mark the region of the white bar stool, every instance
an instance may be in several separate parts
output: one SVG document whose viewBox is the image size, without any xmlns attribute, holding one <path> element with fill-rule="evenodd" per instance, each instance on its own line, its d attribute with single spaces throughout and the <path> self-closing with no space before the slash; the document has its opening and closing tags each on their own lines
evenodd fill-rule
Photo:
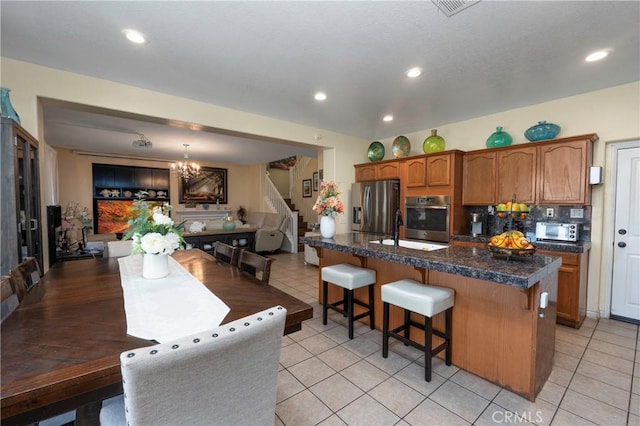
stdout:
<svg viewBox="0 0 640 426">
<path fill-rule="evenodd" d="M 388 358 L 388 340 L 390 336 L 424 351 L 425 355 L 425 381 L 431 382 L 432 357 L 446 348 L 445 359 L 446 365 L 451 365 L 452 310 L 454 305 L 454 299 L 455 293 L 452 289 L 428 285 L 409 279 L 404 279 L 381 286 L 381 295 L 383 303 L 383 358 Z M 392 330 L 389 330 L 389 309 L 390 303 L 404 309 L 404 324 Z M 425 345 L 421 345 L 414 341 L 410 340 L 410 329 L 411 325 L 425 331 Z M 445 310 L 445 332 L 433 329 L 431 321 L 433 316 Z M 432 348 L 432 337 L 433 333 L 445 340 L 437 348 Z M 423 325 L 411 319 L 411 312 L 423 315 L 426 323 Z M 403 335 L 398 334 L 403 331 Z"/>
<path fill-rule="evenodd" d="M 369 316 L 370 328 L 375 329 L 374 308 L 374 285 L 376 281 L 376 273 L 374 270 L 363 268 L 348 264 L 338 264 L 321 268 L 321 275 L 323 283 L 323 324 L 327 325 L 327 317 L 328 307 L 347 316 L 348 320 L 349 339 L 353 339 L 353 321 Z M 328 303 L 328 282 L 343 287 L 343 299 L 333 303 Z M 368 295 L 369 299 L 368 304 L 354 298 L 353 291 L 364 286 L 368 286 L 369 291 Z M 354 317 L 354 304 L 368 308 L 368 310 Z M 340 309 L 340 304 L 345 309 Z"/>
</svg>

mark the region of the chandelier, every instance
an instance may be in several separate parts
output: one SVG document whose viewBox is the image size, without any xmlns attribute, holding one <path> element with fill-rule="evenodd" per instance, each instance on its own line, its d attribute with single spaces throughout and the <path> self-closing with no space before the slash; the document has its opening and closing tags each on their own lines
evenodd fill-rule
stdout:
<svg viewBox="0 0 640 426">
<path fill-rule="evenodd" d="M 186 181 L 197 176 L 200 172 L 200 165 L 194 162 L 189 162 L 188 149 L 189 144 L 182 144 L 185 148 L 184 161 L 180 161 L 171 164 L 172 171 Z"/>
</svg>

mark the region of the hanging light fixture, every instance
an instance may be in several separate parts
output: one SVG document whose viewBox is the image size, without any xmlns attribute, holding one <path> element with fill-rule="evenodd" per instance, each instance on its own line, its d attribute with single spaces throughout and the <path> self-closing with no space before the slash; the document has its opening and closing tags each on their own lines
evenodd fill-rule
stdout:
<svg viewBox="0 0 640 426">
<path fill-rule="evenodd" d="M 180 161 L 171 164 L 172 169 L 174 173 L 178 175 L 186 181 L 192 178 L 197 176 L 200 172 L 200 165 L 194 162 L 189 162 L 188 149 L 189 144 L 182 144 L 185 148 L 184 161 Z"/>
</svg>

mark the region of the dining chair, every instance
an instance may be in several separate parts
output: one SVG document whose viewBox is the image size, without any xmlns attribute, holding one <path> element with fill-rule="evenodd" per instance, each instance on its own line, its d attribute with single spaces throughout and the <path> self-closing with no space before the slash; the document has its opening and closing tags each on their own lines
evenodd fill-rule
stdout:
<svg viewBox="0 0 640 426">
<path fill-rule="evenodd" d="M 133 240 L 119 240 L 117 241 L 107 241 L 105 252 L 103 255 L 105 257 L 122 257 L 127 256 L 131 254 Z"/>
<path fill-rule="evenodd" d="M 260 273 L 260 279 L 263 283 L 268 284 L 270 275 L 271 264 L 274 259 L 265 257 L 256 253 L 251 252 L 247 250 L 241 250 L 239 257 L 238 266 L 241 271 L 251 274 L 253 276 L 258 277 L 258 273 Z"/>
<path fill-rule="evenodd" d="M 39 283 L 42 275 L 38 260 L 34 257 L 26 257 L 16 268 L 11 271 L 11 278 L 14 284 L 14 289 L 20 301 L 21 301 L 26 293 L 30 291 L 33 287 Z"/>
<path fill-rule="evenodd" d="M 1 280 L 0 290 L 1 296 L 1 323 L 12 314 L 19 305 L 20 301 L 16 292 L 12 281 L 9 276 L 3 276 Z"/>
<path fill-rule="evenodd" d="M 238 262 L 239 253 L 240 249 L 220 241 L 216 241 L 214 249 L 214 254 L 215 258 L 226 263 L 228 263 L 233 266 L 237 266 Z"/>
<path fill-rule="evenodd" d="M 104 426 L 129 424 L 134 425 L 259 425 L 274 424 L 280 350 L 287 310 L 279 305 L 212 329 L 164 343 L 123 352 L 120 357 L 124 395 L 103 401 L 99 423 Z"/>
</svg>

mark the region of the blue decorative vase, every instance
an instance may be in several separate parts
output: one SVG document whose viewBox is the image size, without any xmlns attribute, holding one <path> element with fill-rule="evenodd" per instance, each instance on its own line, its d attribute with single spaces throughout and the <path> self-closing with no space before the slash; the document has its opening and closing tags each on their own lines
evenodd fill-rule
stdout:
<svg viewBox="0 0 640 426">
<path fill-rule="evenodd" d="M 431 134 L 423 143 L 423 151 L 427 154 L 437 152 L 444 151 L 445 147 L 445 140 L 441 136 L 437 135 L 437 129 L 432 129 Z"/>
<path fill-rule="evenodd" d="M 0 87 L 0 111 L 1 117 L 13 119 L 16 123 L 20 123 L 20 119 L 17 113 L 13 107 L 11 103 L 10 97 L 9 95 L 10 89 L 4 87 Z"/>
<path fill-rule="evenodd" d="M 496 132 L 492 133 L 486 142 L 486 147 L 489 148 L 508 146 L 512 144 L 512 137 L 508 133 L 504 132 L 502 127 L 498 126 L 496 129 Z"/>
<path fill-rule="evenodd" d="M 555 138 L 559 134 L 560 130 L 560 126 L 552 123 L 548 123 L 545 121 L 539 121 L 538 124 L 531 127 L 525 131 L 524 136 L 530 141 L 537 141 L 551 139 Z"/>
</svg>

